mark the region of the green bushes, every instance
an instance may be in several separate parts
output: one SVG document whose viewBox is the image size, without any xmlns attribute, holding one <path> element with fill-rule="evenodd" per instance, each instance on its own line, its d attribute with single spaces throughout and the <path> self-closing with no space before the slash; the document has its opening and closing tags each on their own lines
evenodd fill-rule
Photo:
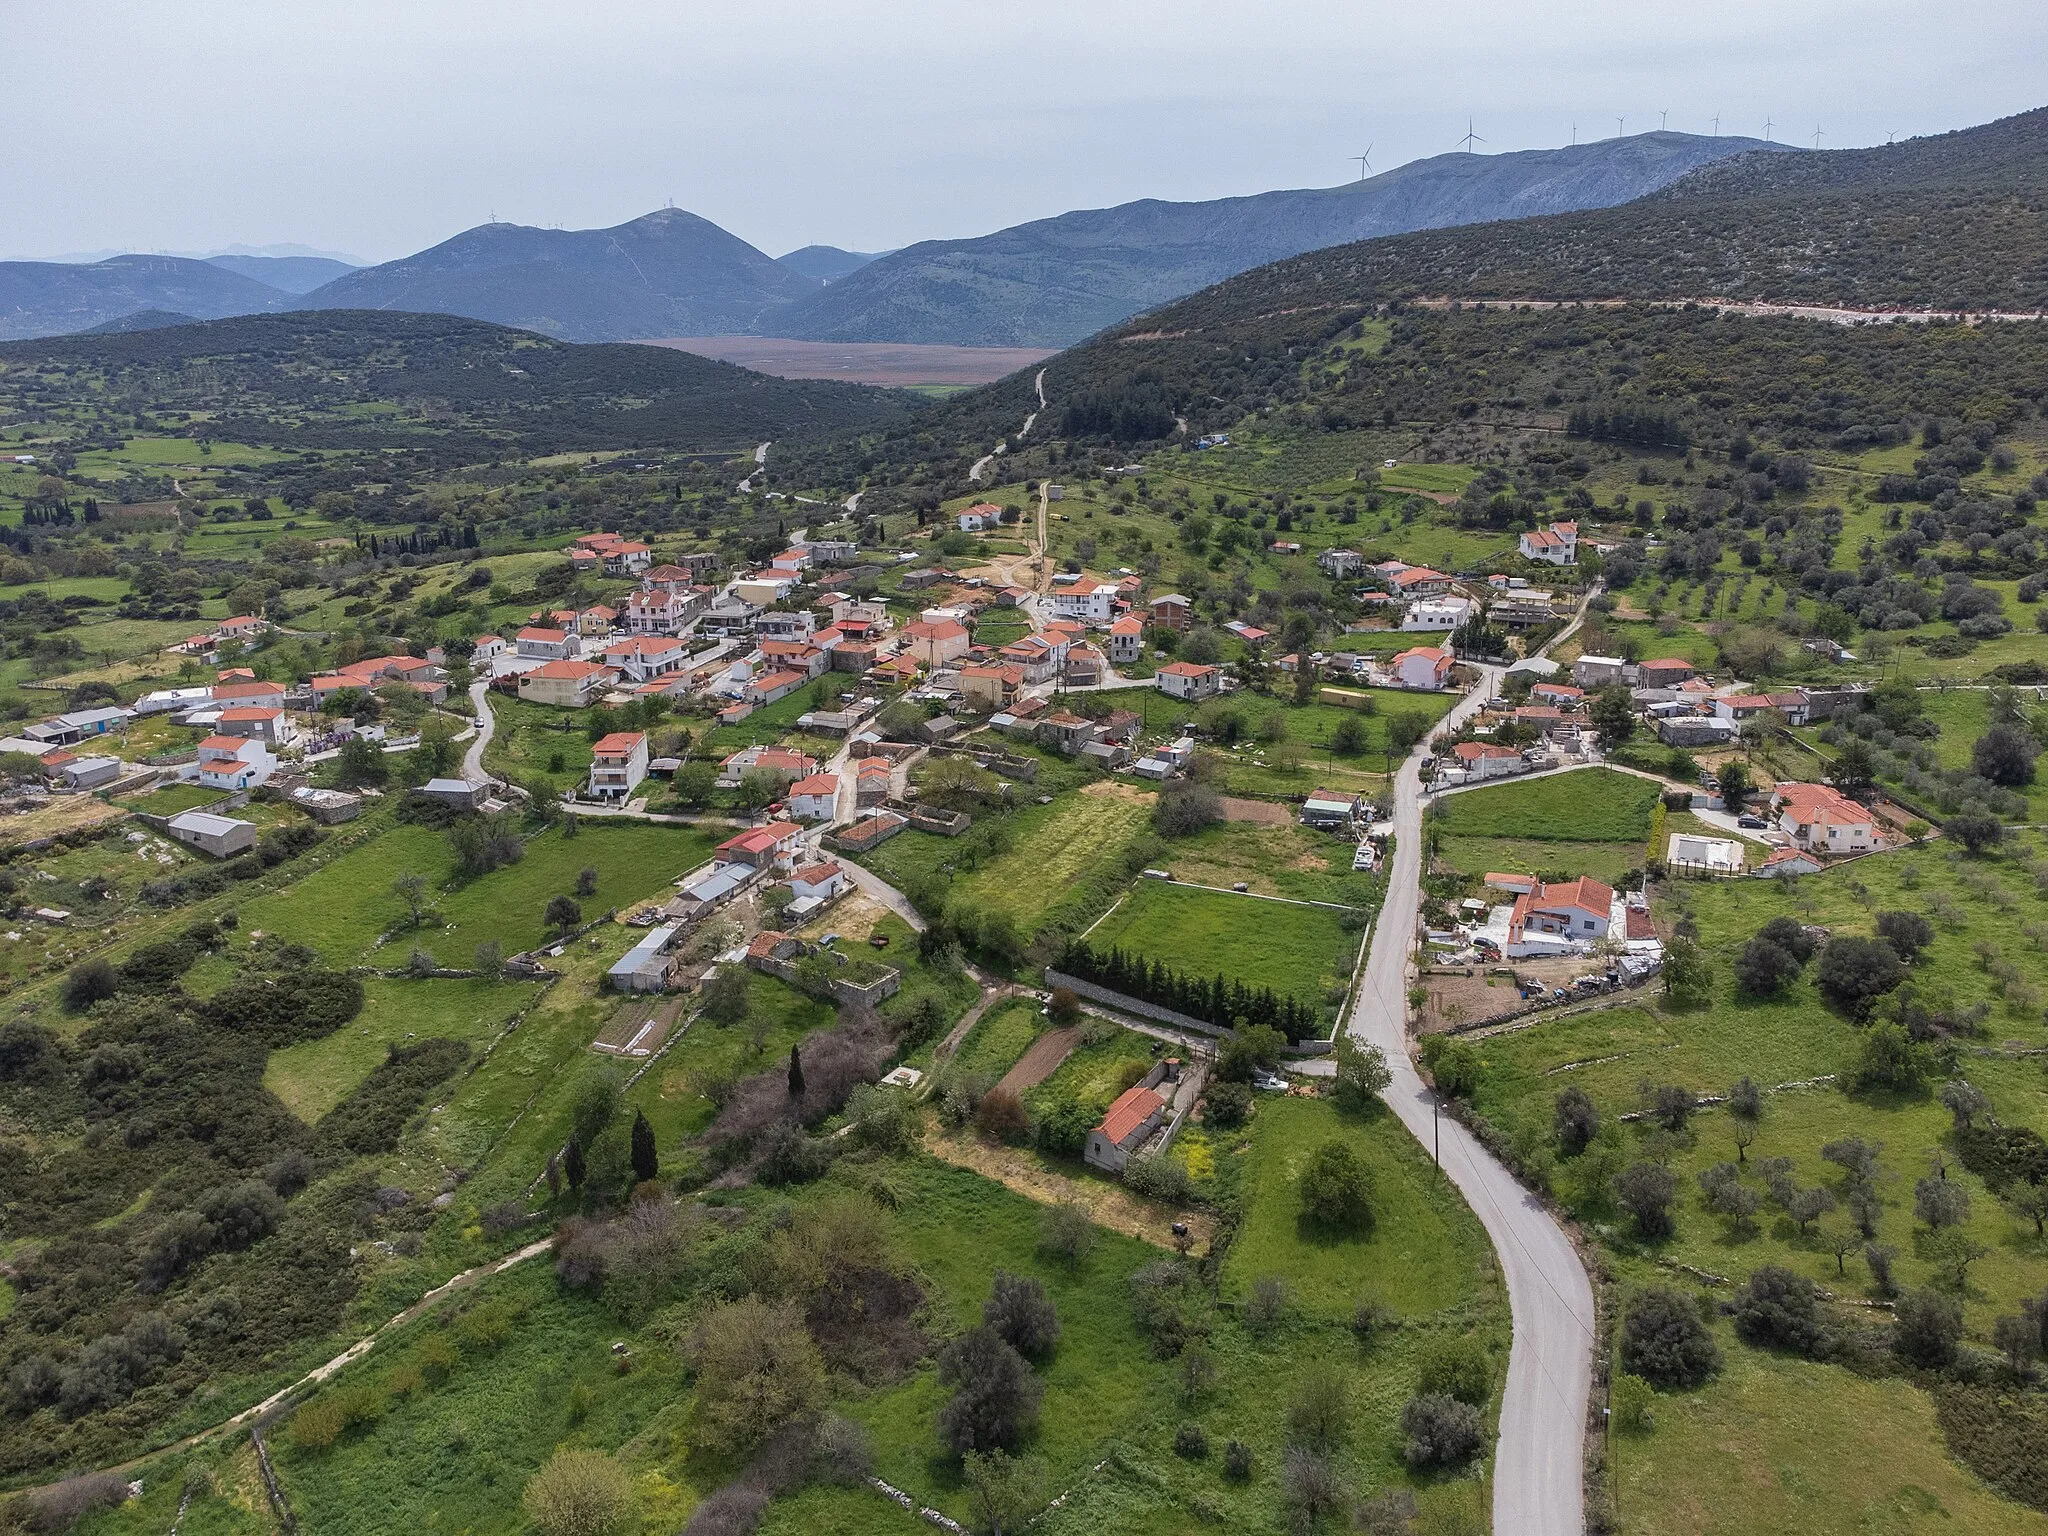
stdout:
<svg viewBox="0 0 2048 1536">
<path fill-rule="evenodd" d="M 395 1145 L 404 1126 L 429 1092 L 452 1075 L 468 1057 L 468 1046 L 461 1042 L 435 1039 L 390 1049 L 387 1059 L 320 1121 L 312 1144 L 316 1157 L 327 1159 L 388 1151 Z"/>
</svg>

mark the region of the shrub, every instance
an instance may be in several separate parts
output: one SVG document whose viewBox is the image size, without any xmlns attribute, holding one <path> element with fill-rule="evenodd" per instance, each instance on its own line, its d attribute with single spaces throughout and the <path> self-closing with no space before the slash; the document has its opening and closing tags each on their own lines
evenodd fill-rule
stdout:
<svg viewBox="0 0 2048 1536">
<path fill-rule="evenodd" d="M 1893 1348 L 1898 1358 L 1909 1365 L 1940 1371 L 1954 1365 L 1963 1334 L 1963 1316 L 1960 1301 L 1926 1289 L 1903 1294 L 1896 1303 Z"/>
<path fill-rule="evenodd" d="M 811 1471 L 819 1481 L 847 1486 L 859 1483 L 870 1473 L 873 1460 L 871 1439 L 864 1425 L 835 1413 L 828 1413 L 819 1424 L 812 1439 Z"/>
<path fill-rule="evenodd" d="M 1574 1085 L 1566 1088 L 1556 1098 L 1554 1114 L 1555 1133 L 1560 1150 L 1568 1156 L 1583 1152 L 1599 1132 L 1600 1118 L 1594 1102 L 1582 1088 Z"/>
<path fill-rule="evenodd" d="M 1021 1100 L 1015 1091 L 998 1087 L 990 1090 L 983 1095 L 975 1111 L 976 1124 L 983 1134 L 997 1140 L 1014 1143 L 1023 1139 L 1029 1127 L 1028 1118 Z"/>
<path fill-rule="evenodd" d="M 1373 1182 L 1370 1169 L 1348 1143 L 1334 1139 L 1323 1142 L 1310 1157 L 1298 1183 L 1303 1214 L 1312 1222 L 1332 1230 L 1355 1231 L 1371 1225 Z"/>
<path fill-rule="evenodd" d="M 1019 1353 L 1037 1360 L 1049 1355 L 1062 1334 L 1055 1307 L 1047 1295 L 1043 1283 L 1034 1277 L 1020 1277 L 999 1269 L 994 1274 L 993 1293 L 983 1308 L 984 1323 Z"/>
<path fill-rule="evenodd" d="M 1780 1266 L 1765 1265 L 1752 1272 L 1733 1304 L 1736 1333 L 1745 1341 L 1755 1346 L 1785 1350 L 1812 1359 L 1825 1359 L 1833 1350 L 1833 1341 L 1819 1307 L 1819 1289 L 1811 1279 Z"/>
<path fill-rule="evenodd" d="M 1354 1334 L 1362 1343 L 1382 1333 L 1398 1326 L 1398 1316 L 1391 1308 L 1374 1296 L 1364 1294 L 1355 1301 L 1350 1325 Z"/>
<path fill-rule="evenodd" d="M 1253 1104 L 1252 1091 L 1242 1083 L 1218 1081 L 1212 1084 L 1205 1090 L 1204 1109 L 1204 1122 L 1220 1129 L 1234 1129 L 1243 1125 L 1250 1115 Z"/>
<path fill-rule="evenodd" d="M 1289 1301 L 1288 1286 L 1280 1276 L 1267 1275 L 1255 1280 L 1241 1310 L 1241 1316 L 1247 1327 L 1257 1333 L 1264 1333 L 1277 1325 L 1285 1314 Z"/>
<path fill-rule="evenodd" d="M 1343 1503 L 1345 1490 L 1338 1472 L 1328 1457 L 1296 1447 L 1288 1450 L 1283 1463 L 1281 1483 L 1282 1498 L 1297 1528 L 1311 1528 Z"/>
<path fill-rule="evenodd" d="M 1135 1193 L 1144 1198 L 1172 1205 L 1186 1204 L 1191 1194 L 1191 1181 L 1185 1166 L 1171 1156 L 1170 1152 L 1154 1152 L 1131 1159 L 1124 1168 L 1124 1183 Z"/>
<path fill-rule="evenodd" d="M 1176 1454 L 1188 1460 L 1205 1459 L 1209 1452 L 1209 1442 L 1205 1431 L 1201 1425 L 1190 1421 L 1180 1425 L 1176 1432 L 1173 1447 Z"/>
<path fill-rule="evenodd" d="M 1483 1345 L 1476 1339 L 1467 1337 L 1434 1339 L 1422 1352 L 1418 1372 L 1419 1393 L 1444 1395 L 1476 1406 L 1485 1404 L 1491 1388 L 1491 1362 Z"/>
<path fill-rule="evenodd" d="M 1669 1237 L 1674 1230 L 1671 1208 L 1676 1191 L 1676 1178 L 1667 1167 L 1648 1162 L 1637 1162 L 1622 1171 L 1614 1180 L 1615 1199 L 1632 1216 L 1638 1235 L 1647 1242 Z"/>
<path fill-rule="evenodd" d="M 1618 1373 L 1612 1385 L 1611 1400 L 1616 1427 L 1629 1433 L 1640 1433 L 1652 1427 L 1654 1391 L 1646 1380 L 1633 1374 Z"/>
<path fill-rule="evenodd" d="M 824 1366 L 800 1313 L 791 1305 L 772 1305 L 753 1296 L 711 1308 L 688 1341 L 688 1355 L 698 1375 L 699 1431 L 706 1445 L 729 1452 L 741 1452 L 759 1443 L 784 1422 L 815 1407 L 825 1396 Z"/>
<path fill-rule="evenodd" d="M 1350 1414 L 1349 1384 L 1341 1370 L 1325 1362 L 1311 1362 L 1298 1375 L 1286 1409 L 1285 1427 L 1287 1443 L 1322 1454 L 1332 1454 L 1341 1447 L 1348 1433 Z"/>
<path fill-rule="evenodd" d="M 1410 1466 L 1418 1469 L 1454 1467 L 1468 1461 L 1481 1447 L 1483 1435 L 1479 1412 L 1472 1405 L 1438 1394 L 1417 1394 L 1404 1407 L 1401 1420 L 1404 1458 Z"/>
<path fill-rule="evenodd" d="M 1877 913 L 1874 924 L 1876 933 L 1888 942 L 1905 962 L 1912 963 L 1919 953 L 1934 941 L 1936 935 L 1933 924 L 1921 913 L 1906 911 L 1886 911 Z"/>
<path fill-rule="evenodd" d="M 955 1389 L 937 1417 L 940 1440 L 956 1454 L 1014 1449 L 1036 1417 L 1043 1387 L 1021 1355 L 990 1327 L 982 1326 L 959 1337 L 939 1352 L 939 1381 Z"/>
<path fill-rule="evenodd" d="M 64 1006 L 75 1012 L 82 1012 L 97 1002 L 112 998 L 119 989 L 119 981 L 113 966 L 104 959 L 91 959 L 74 968 L 67 976 L 62 993 Z"/>
<path fill-rule="evenodd" d="M 1847 936 L 1830 940 L 1821 953 L 1815 981 L 1827 1000 L 1854 1016 L 1866 1014 L 1878 998 L 1898 986 L 1905 978 L 1905 970 L 1897 952 L 1887 941 Z"/>
<path fill-rule="evenodd" d="M 546 1536 L 608 1536 L 624 1530 L 635 1512 L 631 1479 L 625 1469 L 612 1457 L 587 1449 L 559 1448 L 525 1487 L 521 1500 L 529 1519 Z"/>
<path fill-rule="evenodd" d="M 1246 1481 L 1251 1477 L 1254 1465 L 1254 1458 L 1251 1450 L 1243 1441 L 1233 1438 L 1226 1442 L 1223 1459 L 1224 1475 L 1232 1481 Z"/>
<path fill-rule="evenodd" d="M 1625 1315 L 1619 1354 L 1623 1369 L 1653 1384 L 1668 1389 L 1698 1387 L 1721 1368 L 1721 1354 L 1691 1297 L 1674 1290 L 1653 1286 L 1633 1296 Z"/>
<path fill-rule="evenodd" d="M 1062 1203 L 1047 1210 L 1041 1220 L 1039 1242 L 1041 1250 L 1059 1257 L 1071 1268 L 1084 1259 L 1092 1248 L 1097 1234 L 1096 1226 L 1085 1209 L 1073 1203 Z"/>
<path fill-rule="evenodd" d="M 297 1410 L 289 1421 L 288 1434 L 293 1446 L 304 1451 L 324 1450 L 336 1441 L 347 1426 L 338 1401 L 332 1396 L 318 1398 Z"/>
</svg>

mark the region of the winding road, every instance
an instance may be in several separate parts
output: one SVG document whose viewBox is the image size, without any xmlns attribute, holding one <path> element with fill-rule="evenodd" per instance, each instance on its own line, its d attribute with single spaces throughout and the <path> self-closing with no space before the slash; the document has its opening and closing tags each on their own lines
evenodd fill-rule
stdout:
<svg viewBox="0 0 2048 1536">
<path fill-rule="evenodd" d="M 1511 1304 L 1513 1336 L 1494 1475 L 1493 1529 L 1521 1536 L 1580 1536 L 1584 1529 L 1582 1466 L 1595 1320 L 1592 1291 L 1575 1249 L 1541 1201 L 1488 1153 L 1462 1124 L 1436 1111 L 1433 1091 L 1422 1080 L 1409 1053 L 1407 1031 L 1408 968 L 1420 898 L 1423 805 L 1418 756 L 1410 755 L 1395 777 L 1394 854 L 1384 906 L 1369 951 L 1366 973 L 1346 1027 L 1353 1036 L 1380 1047 L 1393 1076 L 1384 1100 L 1427 1149 L 1439 1144 L 1441 1166 L 1482 1222 L 1499 1258 Z M 1446 718 L 1443 728 L 1454 729 L 1479 708 L 1498 683 L 1492 669 Z"/>
<path fill-rule="evenodd" d="M 1573 1244 L 1542 1202 L 1486 1151 L 1460 1122 L 1438 1113 L 1434 1091 L 1422 1081 L 1408 1049 L 1408 971 L 1420 904 L 1423 799 L 1419 750 L 1405 761 L 1394 778 L 1394 853 L 1381 917 L 1374 930 L 1363 980 L 1346 1026 L 1350 1035 L 1381 1048 L 1393 1077 L 1384 1100 L 1424 1146 L 1436 1150 L 1442 1169 L 1482 1222 L 1499 1259 L 1510 1299 L 1513 1333 L 1494 1473 L 1493 1530 L 1523 1536 L 1580 1536 L 1584 1529 L 1583 1462 L 1596 1316 L 1590 1283 Z M 1454 731 L 1496 693 L 1502 670 L 1486 666 L 1481 680 L 1448 714 L 1437 731 Z M 1542 649 L 1547 651 L 1578 631 L 1597 583 L 1571 622 Z"/>
</svg>

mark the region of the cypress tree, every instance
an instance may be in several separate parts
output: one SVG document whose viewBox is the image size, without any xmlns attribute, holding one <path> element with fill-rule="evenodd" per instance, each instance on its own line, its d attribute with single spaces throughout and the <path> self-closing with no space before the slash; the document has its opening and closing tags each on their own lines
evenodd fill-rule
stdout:
<svg viewBox="0 0 2048 1536">
<path fill-rule="evenodd" d="M 788 1073 L 788 1093 L 791 1098 L 801 1098 L 805 1090 L 805 1085 L 799 1048 L 793 1045 L 790 1054 Z"/>
<path fill-rule="evenodd" d="M 655 1135 L 643 1112 L 637 1109 L 631 1132 L 631 1159 L 637 1183 L 655 1180 L 659 1172 L 658 1154 Z"/>
<path fill-rule="evenodd" d="M 584 1180 L 586 1169 L 584 1155 L 579 1139 L 572 1136 L 565 1150 L 563 1160 L 563 1170 L 572 1191 L 579 1190 Z"/>
</svg>

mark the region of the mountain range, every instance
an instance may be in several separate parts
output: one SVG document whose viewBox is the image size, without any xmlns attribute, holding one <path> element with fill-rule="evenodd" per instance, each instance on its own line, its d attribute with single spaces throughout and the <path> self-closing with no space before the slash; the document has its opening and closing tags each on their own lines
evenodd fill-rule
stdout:
<svg viewBox="0 0 2048 1536">
<path fill-rule="evenodd" d="M 580 342 L 741 333 L 812 340 L 1063 346 L 1136 313 L 1255 266 L 1311 249 L 1401 231 L 1614 205 L 1660 189 L 1697 167 L 1771 148 L 1756 140 L 1653 133 L 1566 148 L 1484 156 L 1448 153 L 1345 185 L 1182 204 L 1148 200 L 1040 220 L 972 239 L 924 242 L 878 257 L 813 245 L 776 260 L 703 218 L 665 208 L 607 230 L 561 231 L 498 223 L 475 227 L 416 255 L 361 269 L 328 270 L 317 257 L 121 257 L 90 264 L 0 262 L 0 340 L 81 331 L 148 309 L 206 319 L 300 308 L 370 308 L 458 314 Z"/>
</svg>

